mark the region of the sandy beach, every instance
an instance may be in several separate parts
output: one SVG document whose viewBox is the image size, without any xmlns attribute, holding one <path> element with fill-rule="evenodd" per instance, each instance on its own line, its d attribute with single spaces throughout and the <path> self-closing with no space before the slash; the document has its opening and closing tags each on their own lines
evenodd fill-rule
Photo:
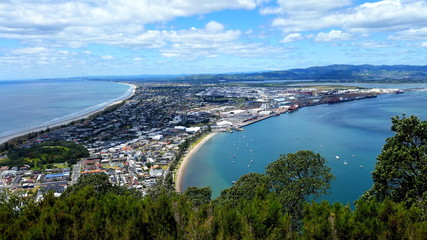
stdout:
<svg viewBox="0 0 427 240">
<path fill-rule="evenodd" d="M 178 172 L 176 176 L 175 187 L 177 191 L 178 192 L 182 192 L 182 183 L 183 177 L 185 173 L 187 166 L 195 152 L 197 152 L 204 143 L 205 143 L 217 133 L 215 132 L 213 132 L 204 137 L 203 139 L 190 149 L 188 153 L 183 159 L 179 167 Z"/>
<path fill-rule="evenodd" d="M 0 145 L 12 139 L 23 136 L 30 133 L 34 132 L 38 132 L 44 130 L 48 128 L 52 129 L 52 128 L 71 123 L 72 121 L 76 121 L 87 118 L 95 114 L 103 111 L 107 108 L 114 105 L 122 102 L 132 97 L 135 93 L 136 89 L 136 85 L 125 83 L 121 83 L 131 86 L 132 90 L 132 93 L 128 96 L 115 102 L 101 108 L 93 110 L 93 111 L 87 113 L 63 120 L 63 121 L 47 125 L 45 125 L 26 130 L 12 134 L 0 137 Z"/>
</svg>

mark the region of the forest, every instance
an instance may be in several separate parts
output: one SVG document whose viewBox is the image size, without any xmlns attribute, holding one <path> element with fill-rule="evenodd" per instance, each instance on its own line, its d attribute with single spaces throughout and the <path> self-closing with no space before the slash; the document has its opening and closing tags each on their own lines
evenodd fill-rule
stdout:
<svg viewBox="0 0 427 240">
<path fill-rule="evenodd" d="M 168 181 L 158 185 L 145 195 L 135 190 L 112 185 L 105 174 L 86 175 L 80 178 L 77 184 L 70 186 L 58 199 L 50 192 L 39 202 L 5 192 L 0 197 L 0 239 L 426 239 L 427 232 L 427 121 L 421 121 L 415 116 L 392 117 L 392 129 L 396 134 L 387 139 L 373 173 L 373 187 L 356 201 L 353 208 L 344 204 L 315 201 L 318 197 L 327 192 L 334 178 L 323 157 L 309 150 L 303 150 L 282 155 L 279 159 L 269 164 L 263 174 L 253 173 L 244 175 L 231 187 L 222 191 L 218 198 L 212 199 L 210 187 L 199 188 L 191 187 L 179 194 Z"/>
</svg>

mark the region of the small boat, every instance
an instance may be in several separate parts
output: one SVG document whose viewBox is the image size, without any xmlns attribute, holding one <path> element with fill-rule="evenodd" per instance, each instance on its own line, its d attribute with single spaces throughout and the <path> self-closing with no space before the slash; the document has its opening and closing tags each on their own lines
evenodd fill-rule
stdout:
<svg viewBox="0 0 427 240">
<path fill-rule="evenodd" d="M 251 163 L 253 163 L 253 160 L 250 160 Z"/>
<path fill-rule="evenodd" d="M 334 156 L 337 158 L 335 159 L 340 159 L 340 157 L 338 156 Z"/>
<path fill-rule="evenodd" d="M 363 165 L 360 165 L 360 168 L 363 168 Z"/>
<path fill-rule="evenodd" d="M 237 181 L 232 181 L 232 184 L 235 184 L 236 182 Z"/>
<path fill-rule="evenodd" d="M 347 165 L 348 164 L 345 160 L 344 163 L 344 165 Z"/>
<path fill-rule="evenodd" d="M 251 165 L 246 166 L 249 168 L 250 166 Z"/>
</svg>

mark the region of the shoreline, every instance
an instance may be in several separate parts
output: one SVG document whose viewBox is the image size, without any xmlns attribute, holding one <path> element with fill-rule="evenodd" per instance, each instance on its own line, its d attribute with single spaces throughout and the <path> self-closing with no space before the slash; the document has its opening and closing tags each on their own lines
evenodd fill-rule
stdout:
<svg viewBox="0 0 427 240">
<path fill-rule="evenodd" d="M 82 119 L 86 119 L 94 115 L 102 112 L 106 109 L 114 105 L 119 104 L 133 97 L 136 91 L 137 86 L 133 84 L 125 83 L 119 83 L 122 84 L 128 85 L 131 87 L 131 91 L 130 95 L 116 101 L 112 103 L 102 107 L 80 115 L 74 117 L 68 118 L 56 123 L 48 124 L 20 131 L 20 132 L 10 134 L 5 136 L 1 136 L 0 139 L 0 145 L 1 145 L 11 140 L 22 137 L 28 134 L 37 132 L 62 126 L 62 125 L 66 125 L 74 121 L 77 121 Z"/>
<path fill-rule="evenodd" d="M 177 192 L 182 192 L 182 181 L 188 165 L 191 159 L 196 152 L 210 139 L 218 133 L 216 132 L 212 132 L 207 135 L 200 140 L 197 144 L 192 147 L 184 157 L 179 166 L 178 170 L 176 174 L 175 188 Z"/>
</svg>

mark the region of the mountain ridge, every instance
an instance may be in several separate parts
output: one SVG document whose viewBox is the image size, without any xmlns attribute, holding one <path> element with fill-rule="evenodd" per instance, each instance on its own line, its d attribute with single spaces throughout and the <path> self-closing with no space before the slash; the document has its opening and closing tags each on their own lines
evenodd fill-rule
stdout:
<svg viewBox="0 0 427 240">
<path fill-rule="evenodd" d="M 286 70 L 267 71 L 263 71 L 247 73 L 219 74 L 195 74 L 179 77 L 176 79 L 183 81 L 247 81 L 292 80 L 342 81 L 400 81 L 406 82 L 408 81 L 423 82 L 427 81 L 427 66 L 409 65 L 371 65 L 367 64 L 361 65 L 357 65 L 335 64 L 336 65 L 321 66 L 317 66 L 306 68 L 298 68 Z"/>
</svg>

